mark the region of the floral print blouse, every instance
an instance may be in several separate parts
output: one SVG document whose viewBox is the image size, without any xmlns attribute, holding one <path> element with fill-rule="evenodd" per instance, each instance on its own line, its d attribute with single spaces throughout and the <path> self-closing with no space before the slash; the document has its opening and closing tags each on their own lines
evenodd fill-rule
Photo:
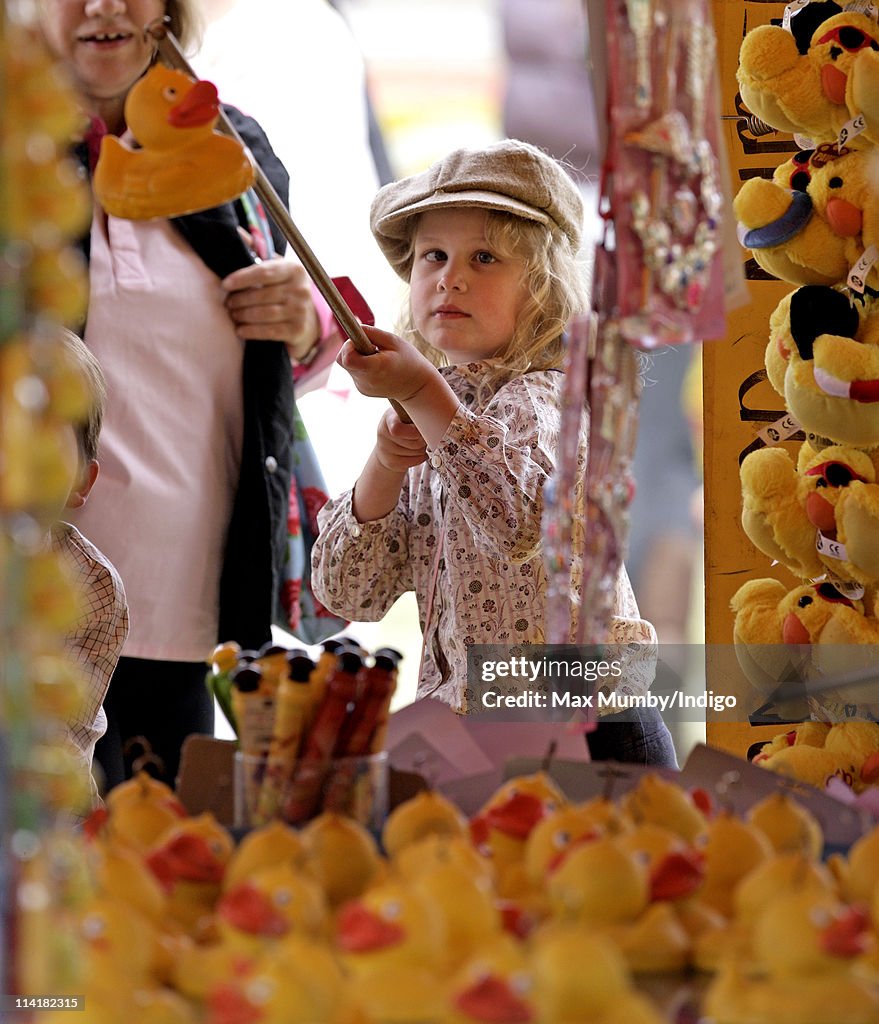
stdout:
<svg viewBox="0 0 879 1024">
<path fill-rule="evenodd" d="M 474 363 L 440 369 L 462 403 L 440 445 L 428 450 L 428 460 L 408 471 L 396 508 L 381 520 L 359 523 L 352 513 L 352 490 L 327 503 L 318 515 L 320 532 L 312 553 L 312 586 L 318 598 L 333 612 L 355 621 L 378 621 L 403 592 L 415 590 L 425 646 L 416 696 L 440 698 L 462 713 L 468 710 L 467 649 L 470 644 L 539 644 L 545 641 L 544 618 L 548 580 L 540 548 L 544 487 L 554 470 L 559 433 L 563 372 L 550 370 L 497 379 L 495 391 L 480 402 L 480 384 L 485 391 L 486 365 Z M 656 635 L 652 625 L 641 618 L 624 569 L 616 582 L 615 611 L 609 643 L 650 645 L 651 656 L 643 649 L 620 680 L 628 693 L 643 693 L 652 682 Z M 576 596 L 580 593 L 584 516 L 576 516 L 571 585 Z M 576 623 L 572 621 L 570 641 L 574 640 Z"/>
</svg>

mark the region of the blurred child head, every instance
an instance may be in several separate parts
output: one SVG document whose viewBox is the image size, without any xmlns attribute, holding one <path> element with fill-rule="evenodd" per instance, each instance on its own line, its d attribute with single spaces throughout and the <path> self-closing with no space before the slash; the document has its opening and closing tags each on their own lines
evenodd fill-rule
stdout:
<svg viewBox="0 0 879 1024">
<path fill-rule="evenodd" d="M 487 248 L 503 261 L 515 261 L 521 268 L 521 297 L 509 338 L 486 362 L 513 373 L 560 367 L 563 362 L 563 331 L 570 317 L 586 308 L 585 274 L 577 259 L 584 213 L 580 191 L 560 163 L 530 144 L 508 140 L 477 150 L 457 150 L 426 171 L 381 188 L 372 205 L 370 226 L 391 267 L 406 281 L 411 281 L 417 236 L 424 214 L 449 209 L 485 210 L 483 230 Z M 417 328 L 410 300 L 400 328 L 404 335 L 438 367 L 450 360 L 428 342 Z"/>
<path fill-rule="evenodd" d="M 65 508 L 80 508 L 85 502 L 98 474 L 97 453 L 106 396 L 106 381 L 102 370 L 97 360 L 81 339 L 71 331 L 62 329 L 61 339 L 69 365 L 78 373 L 85 388 L 87 399 L 85 411 L 81 418 L 71 424 L 71 429 L 75 443 L 75 457 L 71 459 L 71 484 Z"/>
</svg>

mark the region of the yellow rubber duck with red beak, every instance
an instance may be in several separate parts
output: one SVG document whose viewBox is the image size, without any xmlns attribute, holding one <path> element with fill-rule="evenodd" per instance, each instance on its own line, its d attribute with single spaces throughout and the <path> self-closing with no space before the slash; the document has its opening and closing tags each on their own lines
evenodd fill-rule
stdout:
<svg viewBox="0 0 879 1024">
<path fill-rule="evenodd" d="M 252 156 L 239 142 L 214 130 L 221 108 L 214 84 L 156 64 L 131 88 L 125 103 L 126 124 L 135 144 L 108 134 L 103 139 L 93 182 L 96 199 L 107 213 L 124 219 L 141 220 L 177 216 L 214 207 L 238 197 L 253 183 L 255 172 Z"/>
</svg>

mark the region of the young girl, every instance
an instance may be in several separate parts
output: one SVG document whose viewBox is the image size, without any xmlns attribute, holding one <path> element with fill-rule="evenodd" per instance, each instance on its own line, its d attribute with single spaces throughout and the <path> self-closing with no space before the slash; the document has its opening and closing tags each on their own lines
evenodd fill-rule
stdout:
<svg viewBox="0 0 879 1024">
<path fill-rule="evenodd" d="M 370 211 L 373 234 L 395 271 L 411 285 L 404 331 L 413 343 L 379 330 L 365 328 L 378 352 L 362 357 L 347 343 L 338 357 L 363 394 L 396 400 L 413 421 L 408 425 L 390 408 L 379 425 L 376 445 L 353 490 L 328 503 L 319 515 L 320 534 L 313 551 L 313 587 L 328 608 L 353 620 L 378 621 L 405 590 L 416 592 L 424 641 L 417 695 L 438 697 L 465 713 L 474 696 L 467 688 L 467 647 L 472 644 L 543 644 L 547 578 L 540 548 L 543 489 L 554 471 L 559 432 L 564 326 L 585 304 L 583 281 L 577 259 L 583 213 L 579 191 L 560 164 L 529 144 L 510 140 L 479 150 L 458 150 L 427 171 L 382 188 Z M 656 642 L 652 626 L 640 618 L 627 577 L 620 573 L 611 642 Z M 632 670 L 620 681 L 635 693 L 650 686 L 652 669 Z M 580 574 L 572 570 L 571 587 L 579 594 Z M 579 551 L 583 550 L 583 518 L 579 516 Z"/>
</svg>

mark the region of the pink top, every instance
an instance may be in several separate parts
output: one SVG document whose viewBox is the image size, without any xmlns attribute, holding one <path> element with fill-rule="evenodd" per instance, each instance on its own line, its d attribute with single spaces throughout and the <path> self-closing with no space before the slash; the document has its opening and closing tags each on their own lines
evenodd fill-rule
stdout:
<svg viewBox="0 0 879 1024">
<path fill-rule="evenodd" d="M 240 466 L 243 426 L 241 386 L 244 343 L 237 338 L 225 308 L 219 281 L 166 220 L 135 222 L 109 217 L 96 208 L 91 235 L 90 294 L 86 342 L 102 364 L 108 383 L 108 398 L 100 445 L 100 475 L 87 503 L 72 519 L 118 568 L 129 599 L 131 631 L 123 653 L 131 657 L 185 661 L 203 661 L 217 642 L 219 585 L 223 548 Z"/>
</svg>

